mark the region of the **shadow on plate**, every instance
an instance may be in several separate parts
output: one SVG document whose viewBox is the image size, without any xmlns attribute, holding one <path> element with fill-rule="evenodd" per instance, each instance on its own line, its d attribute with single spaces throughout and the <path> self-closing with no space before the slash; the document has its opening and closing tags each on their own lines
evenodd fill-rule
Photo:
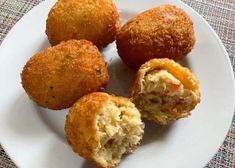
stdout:
<svg viewBox="0 0 235 168">
<path fill-rule="evenodd" d="M 145 130 L 144 136 L 140 145 L 143 146 L 150 144 L 153 142 L 160 141 L 164 141 L 164 139 L 166 139 L 168 134 L 169 134 L 171 130 L 174 126 L 174 123 L 172 123 L 166 126 L 162 126 L 158 125 L 153 122 L 145 120 L 143 120 L 145 124 L 145 128 L 144 132 Z"/>
<path fill-rule="evenodd" d="M 119 9 L 120 16 L 121 20 L 121 23 L 124 24 L 133 17 L 137 15 L 139 13 L 136 12 L 123 9 Z"/>
<path fill-rule="evenodd" d="M 85 160 L 84 161 L 81 167 L 82 168 L 96 168 L 96 167 L 91 161 Z"/>
<path fill-rule="evenodd" d="M 38 46 L 38 50 L 37 48 L 38 52 L 43 50 L 51 46 L 47 38 L 44 38 L 41 44 L 39 45 Z"/>
<path fill-rule="evenodd" d="M 110 78 L 109 83 L 106 89 L 107 92 L 113 94 L 121 96 L 127 96 L 129 95 L 129 91 L 134 81 L 135 77 L 135 72 L 127 67 L 121 60 L 120 58 L 114 60 L 108 65 L 108 69 L 110 74 Z"/>
<path fill-rule="evenodd" d="M 37 111 L 39 116 L 44 123 L 49 129 L 53 132 L 64 142 L 66 142 L 66 140 L 64 134 L 64 125 L 66 116 L 68 112 L 68 109 L 62 110 L 52 110 L 40 107 L 38 105 L 34 104 L 35 108 Z"/>
<path fill-rule="evenodd" d="M 190 55 L 187 56 L 179 60 L 178 63 L 183 66 L 186 67 L 190 68 L 190 64 L 187 57 L 190 57 Z"/>
</svg>

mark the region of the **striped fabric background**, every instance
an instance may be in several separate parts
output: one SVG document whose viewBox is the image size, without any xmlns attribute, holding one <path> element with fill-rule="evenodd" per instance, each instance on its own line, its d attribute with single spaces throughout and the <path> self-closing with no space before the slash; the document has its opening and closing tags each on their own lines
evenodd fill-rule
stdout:
<svg viewBox="0 0 235 168">
<path fill-rule="evenodd" d="M 181 0 L 190 6 L 203 16 L 215 30 L 223 42 L 228 52 L 233 66 L 233 70 L 235 70 L 235 0 Z M 20 18 L 32 8 L 41 2 L 43 0 L 0 0 L 0 45 L 8 32 Z M 235 115 L 233 118 L 233 122 L 226 138 L 223 144 L 217 153 L 212 160 L 208 163 L 207 168 L 235 168 Z M 0 145 L 0 168 L 12 168 L 16 167 L 4 151 Z"/>
</svg>

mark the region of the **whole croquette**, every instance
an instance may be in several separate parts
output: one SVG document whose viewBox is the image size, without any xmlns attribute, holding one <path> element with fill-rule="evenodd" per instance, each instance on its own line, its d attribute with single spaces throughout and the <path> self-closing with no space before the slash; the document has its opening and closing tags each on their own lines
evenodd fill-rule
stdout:
<svg viewBox="0 0 235 168">
<path fill-rule="evenodd" d="M 90 41 L 99 48 L 105 47 L 110 43 L 114 41 L 117 31 L 120 26 L 119 15 L 116 6 L 112 0 L 59 0 L 52 8 L 48 15 L 46 27 L 46 33 L 51 44 L 54 45 L 58 44 L 62 41 L 66 41 L 70 39 L 85 39 Z"/>
<path fill-rule="evenodd" d="M 137 73 L 136 79 L 132 88 L 130 96 L 135 104 L 142 114 L 143 117 L 156 122 L 159 124 L 165 125 L 172 121 L 176 120 L 180 118 L 187 117 L 190 113 L 200 101 L 199 83 L 198 80 L 192 72 L 188 69 L 171 60 L 165 58 L 163 59 L 153 59 L 147 62 L 141 66 Z"/>
<path fill-rule="evenodd" d="M 119 163 L 121 158 L 123 154 L 130 153 L 136 148 L 142 138 L 144 131 L 144 124 L 141 120 L 141 116 L 138 110 L 135 106 L 129 99 L 121 97 L 112 96 L 105 93 L 101 93 L 97 92 L 86 95 L 80 99 L 73 105 L 68 114 L 66 119 L 65 126 L 65 134 L 68 142 L 71 146 L 73 150 L 81 156 L 85 158 L 94 162 L 98 167 L 105 168 L 111 168 L 115 167 Z"/>
<path fill-rule="evenodd" d="M 156 58 L 168 58 L 177 60 L 187 55 L 192 49 L 195 43 L 195 36 L 194 32 L 193 23 L 187 14 L 183 10 L 171 5 L 164 5 L 148 10 L 136 16 L 126 23 L 120 30 L 117 35 L 116 39 L 118 52 L 121 58 L 125 64 L 134 69 L 138 69 L 142 64 L 151 59 Z"/>
<path fill-rule="evenodd" d="M 57 110 L 69 107 L 78 99 L 84 95 L 92 92 L 102 90 L 106 85 L 108 81 L 109 77 L 105 62 L 101 54 L 98 50 L 96 46 L 92 45 L 89 41 L 83 40 L 71 40 L 69 41 L 60 43 L 60 44 L 53 47 L 47 49 L 34 55 L 25 65 L 21 75 L 22 80 L 22 84 L 25 90 L 31 99 L 35 101 L 39 105 L 51 109 Z"/>
</svg>

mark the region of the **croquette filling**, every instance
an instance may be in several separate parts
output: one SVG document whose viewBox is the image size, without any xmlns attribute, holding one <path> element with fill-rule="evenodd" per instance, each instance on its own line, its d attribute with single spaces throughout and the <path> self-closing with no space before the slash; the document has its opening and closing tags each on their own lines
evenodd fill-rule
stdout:
<svg viewBox="0 0 235 168">
<path fill-rule="evenodd" d="M 118 164 L 123 154 L 132 152 L 133 148 L 138 144 L 142 137 L 143 133 L 143 124 L 141 121 L 140 116 L 136 116 L 136 112 L 137 113 L 133 107 L 126 107 L 122 106 L 120 107 L 116 106 L 113 102 L 109 102 L 102 110 L 102 114 L 98 116 L 97 121 L 98 131 L 98 135 L 100 142 L 98 149 L 97 156 L 102 163 L 114 165 Z"/>
<path fill-rule="evenodd" d="M 193 105 L 197 98 L 195 93 L 188 89 L 184 88 L 183 84 L 171 74 L 165 70 L 156 70 L 146 74 L 142 81 L 142 87 L 140 92 L 134 99 L 135 104 L 141 111 L 143 117 L 159 122 L 162 124 L 166 124 L 170 120 L 175 120 L 187 116 L 189 112 L 193 109 Z"/>
</svg>

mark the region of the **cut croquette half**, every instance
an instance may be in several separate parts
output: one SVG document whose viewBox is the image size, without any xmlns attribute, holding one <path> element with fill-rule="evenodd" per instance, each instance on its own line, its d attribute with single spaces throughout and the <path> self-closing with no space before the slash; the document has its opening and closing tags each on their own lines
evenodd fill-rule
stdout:
<svg viewBox="0 0 235 168">
<path fill-rule="evenodd" d="M 172 121 L 176 120 L 180 118 L 187 117 L 190 113 L 200 101 L 199 84 L 198 80 L 192 72 L 187 68 L 183 67 L 177 63 L 172 60 L 166 59 L 153 59 L 141 66 L 137 74 L 135 82 L 131 91 L 131 96 L 133 101 L 141 112 L 143 117 L 156 122 L 160 124 L 165 125 Z"/>
<path fill-rule="evenodd" d="M 124 154 L 133 152 L 142 139 L 143 133 L 144 124 L 141 120 L 141 116 L 138 110 L 135 106 L 129 99 L 120 97 L 112 96 L 105 93 L 93 93 L 83 97 L 74 104 L 67 116 L 65 127 L 65 132 L 67 139 L 73 150 L 81 156 L 87 159 L 92 161 L 99 167 L 108 168 L 115 167 L 119 163 L 122 156 Z"/>
</svg>

